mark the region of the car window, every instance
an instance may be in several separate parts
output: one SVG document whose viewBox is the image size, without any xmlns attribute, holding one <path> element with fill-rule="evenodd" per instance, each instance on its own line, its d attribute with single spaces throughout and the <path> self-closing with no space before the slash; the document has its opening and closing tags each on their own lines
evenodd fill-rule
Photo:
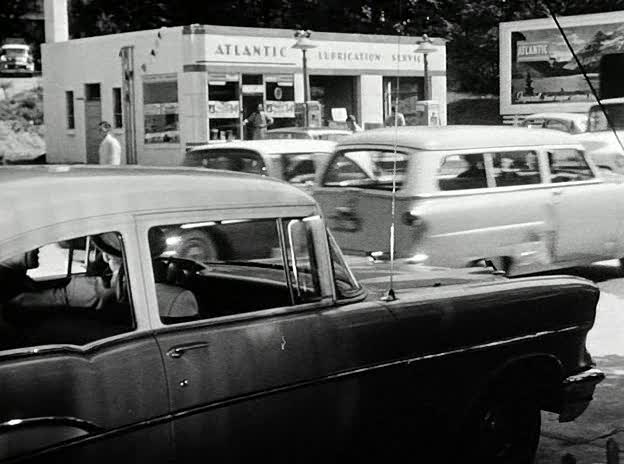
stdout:
<svg viewBox="0 0 624 464">
<path fill-rule="evenodd" d="M 134 331 L 135 326 L 123 248 L 120 236 L 114 232 L 79 238 L 49 244 L 19 253 L 0 263 L 0 349 L 4 350 L 54 344 L 82 345 L 119 334 Z"/>
<path fill-rule="evenodd" d="M 151 252 L 159 311 L 162 321 L 167 324 L 239 314 L 294 305 L 314 301 L 320 297 L 318 273 L 313 255 L 312 240 L 304 220 L 291 219 L 280 222 L 274 219 L 253 220 L 212 221 L 152 227 L 148 239 Z"/>
<path fill-rule="evenodd" d="M 570 122 L 567 122 L 559 120 L 553 119 L 548 119 L 545 124 L 544 127 L 548 129 L 557 130 L 569 133 L 571 131 L 570 128 Z"/>
<path fill-rule="evenodd" d="M 317 159 L 320 158 L 329 156 L 329 153 L 295 153 L 291 154 L 281 154 L 283 178 L 292 183 L 302 183 L 314 181 L 317 163 Z"/>
<path fill-rule="evenodd" d="M 545 122 L 543 118 L 530 118 L 523 121 L 522 126 L 532 128 L 540 128 L 544 127 Z"/>
<path fill-rule="evenodd" d="M 548 158 L 551 177 L 551 182 L 555 183 L 562 182 L 589 180 L 595 177 L 587 163 L 582 153 L 574 149 L 554 149 L 548 151 Z"/>
<path fill-rule="evenodd" d="M 252 150 L 238 149 L 217 149 L 199 150 L 187 153 L 184 164 L 185 166 L 202 167 L 210 169 L 226 170 L 263 175 L 267 175 L 266 167 L 261 155 Z"/>
<path fill-rule="evenodd" d="M 323 134 L 315 135 L 314 139 L 333 141 L 338 141 L 352 134 L 331 133 L 326 133 L 328 134 Z"/>
<path fill-rule="evenodd" d="M 299 219 L 288 219 L 283 221 L 283 228 L 285 235 L 286 254 L 291 285 L 293 289 L 293 297 L 296 303 L 304 303 L 317 300 L 321 298 L 321 292 L 317 265 L 313 247 L 314 243 L 311 229 L 308 223 Z"/>
<path fill-rule="evenodd" d="M 312 138 L 305 132 L 297 131 L 299 132 L 274 132 L 268 131 L 268 138 L 273 139 L 308 139 Z"/>
<path fill-rule="evenodd" d="M 483 154 L 468 154 L 464 155 L 450 155 L 442 159 L 437 176 L 439 188 L 444 191 L 483 188 L 487 188 L 487 179 Z"/>
<path fill-rule="evenodd" d="M 517 152 L 510 152 L 496 153 L 492 154 L 492 158 L 494 170 L 493 174 L 496 187 L 537 184 L 541 182 L 538 163 L 538 156 L 536 152 L 532 151 L 519 151 Z"/>
<path fill-rule="evenodd" d="M 328 239 L 330 250 L 330 254 L 333 270 L 336 295 L 339 300 L 351 298 L 361 293 L 361 288 L 348 266 L 340 249 L 331 233 L 328 230 Z"/>
<path fill-rule="evenodd" d="M 22 48 L 6 48 L 2 50 L 2 54 L 10 58 L 18 58 L 25 57 L 28 53 L 26 49 Z"/>
<path fill-rule="evenodd" d="M 330 187 L 353 186 L 371 189 L 381 189 L 388 190 L 392 189 L 394 172 L 396 166 L 396 176 L 395 180 L 397 187 L 402 187 L 408 163 L 407 154 L 386 150 L 348 150 L 340 153 L 333 158 L 324 175 L 323 185 Z"/>
</svg>

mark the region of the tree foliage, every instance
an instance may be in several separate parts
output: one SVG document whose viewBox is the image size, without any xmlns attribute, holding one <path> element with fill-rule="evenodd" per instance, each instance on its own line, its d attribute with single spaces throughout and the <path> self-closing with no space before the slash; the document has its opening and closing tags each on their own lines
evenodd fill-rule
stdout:
<svg viewBox="0 0 624 464">
<path fill-rule="evenodd" d="M 299 0 L 227 0 L 201 2 L 186 0 L 72 0 L 71 4 L 70 29 L 72 36 L 79 37 L 197 23 L 214 25 L 297 29 L 301 28 L 327 32 L 346 32 L 419 36 L 425 33 L 448 40 L 447 48 L 449 80 L 452 86 L 460 90 L 493 93 L 498 93 L 498 26 L 499 22 L 548 17 L 549 9 L 559 15 L 586 14 L 624 9 L 624 0 L 603 0 L 591 2 L 587 0 Z M 10 1 L 18 6 L 31 0 Z M 1 13 L 8 14 L 6 9 Z"/>
</svg>

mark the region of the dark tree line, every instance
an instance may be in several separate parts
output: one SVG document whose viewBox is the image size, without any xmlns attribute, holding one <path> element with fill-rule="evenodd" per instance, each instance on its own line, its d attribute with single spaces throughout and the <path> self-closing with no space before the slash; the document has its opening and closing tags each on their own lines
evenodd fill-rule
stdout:
<svg viewBox="0 0 624 464">
<path fill-rule="evenodd" d="M 447 66 L 451 85 L 457 89 L 479 92 L 498 93 L 498 22 L 548 17 L 548 8 L 559 15 L 569 15 L 624 10 L 624 0 L 333 0 L 90 0 L 70 0 L 70 33 L 73 38 L 195 23 L 232 26 L 287 28 L 292 29 L 303 28 L 315 31 L 381 34 L 397 34 L 413 36 L 428 35 L 447 39 Z M 0 29 L 5 37 L 17 32 L 15 19 L 28 12 L 35 0 L 6 0 L 0 10 Z"/>
</svg>

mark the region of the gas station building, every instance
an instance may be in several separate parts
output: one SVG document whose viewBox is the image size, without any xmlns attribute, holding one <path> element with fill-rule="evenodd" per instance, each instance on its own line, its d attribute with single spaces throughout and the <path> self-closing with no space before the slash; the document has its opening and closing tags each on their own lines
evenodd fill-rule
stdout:
<svg viewBox="0 0 624 464">
<path fill-rule="evenodd" d="M 98 123 L 104 119 L 112 124 L 114 133 L 124 147 L 125 163 L 179 165 L 188 147 L 219 139 L 246 138 L 243 121 L 260 102 L 274 121 L 272 128 L 301 125 L 304 96 L 302 51 L 292 47 L 296 42 L 293 30 L 195 25 L 69 40 L 62 10 L 46 11 L 46 43 L 42 48 L 47 156 L 49 163 L 97 163 L 99 142 Z M 427 124 L 428 113 L 439 124 L 446 124 L 446 68 L 445 41 L 432 38 L 435 51 L 427 55 L 430 103 L 424 103 L 429 112 L 422 113 L 425 75 L 423 54 L 415 52 L 421 37 L 410 37 L 314 32 L 310 38 L 316 47 L 307 51 L 307 72 L 310 84 L 309 125 L 339 126 L 352 113 L 363 128 L 380 127 L 395 101 L 409 124 Z"/>
</svg>

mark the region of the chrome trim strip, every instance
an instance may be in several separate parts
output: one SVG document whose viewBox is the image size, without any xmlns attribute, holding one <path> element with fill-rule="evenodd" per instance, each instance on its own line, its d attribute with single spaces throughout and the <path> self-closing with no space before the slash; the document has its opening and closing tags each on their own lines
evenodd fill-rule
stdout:
<svg viewBox="0 0 624 464">
<path fill-rule="evenodd" d="M 491 187 L 466 190 L 440 191 L 429 193 L 419 193 L 413 196 L 414 199 L 428 199 L 471 196 L 490 194 L 501 194 L 513 192 L 520 192 L 530 190 L 558 189 L 578 186 L 597 185 L 606 183 L 601 179 L 593 178 L 595 179 L 570 182 L 529 184 L 518 186 L 496 187 Z"/>
<path fill-rule="evenodd" d="M 97 340 L 84 345 L 60 344 L 54 344 L 31 346 L 9 350 L 0 351 L 0 362 L 8 360 L 33 356 L 53 355 L 62 354 L 86 357 L 91 357 L 97 355 L 99 351 L 125 343 L 130 343 L 138 340 L 151 338 L 153 335 L 153 331 L 144 329 L 136 330 L 132 332 L 123 333 L 114 335 L 108 338 Z"/>
<path fill-rule="evenodd" d="M 515 224 L 511 224 L 478 228 L 459 231 L 453 232 L 444 233 L 432 235 L 428 238 L 436 238 L 458 236 L 466 234 L 487 232 L 490 231 L 504 231 L 524 227 L 537 227 L 546 224 L 542 221 L 534 221 L 532 222 L 527 222 Z"/>
<path fill-rule="evenodd" d="M 35 417 L 20 419 L 19 418 L 13 419 L 0 423 L 0 433 L 4 433 L 19 427 L 27 427 L 45 425 L 63 425 L 78 428 L 89 434 L 101 432 L 105 430 L 92 422 L 77 418 L 62 416 L 46 416 L 44 417 Z"/>
</svg>

